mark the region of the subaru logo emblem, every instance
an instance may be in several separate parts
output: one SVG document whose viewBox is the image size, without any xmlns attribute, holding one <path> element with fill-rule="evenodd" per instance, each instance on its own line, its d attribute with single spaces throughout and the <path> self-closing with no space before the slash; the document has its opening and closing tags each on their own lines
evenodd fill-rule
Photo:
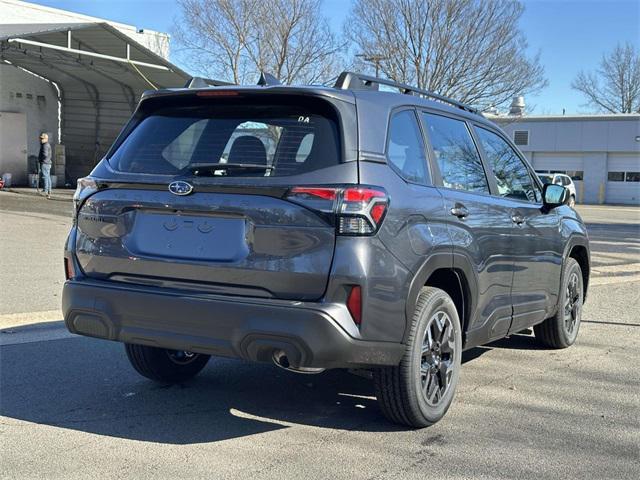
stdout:
<svg viewBox="0 0 640 480">
<path fill-rule="evenodd" d="M 185 181 L 174 181 L 169 184 L 168 188 L 170 192 L 176 195 L 184 196 L 185 195 L 189 195 L 193 190 L 193 186 Z"/>
</svg>

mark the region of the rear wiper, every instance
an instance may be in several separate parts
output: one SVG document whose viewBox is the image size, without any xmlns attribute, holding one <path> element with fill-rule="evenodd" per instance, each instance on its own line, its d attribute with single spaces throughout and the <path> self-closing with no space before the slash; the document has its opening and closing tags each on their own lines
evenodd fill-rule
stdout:
<svg viewBox="0 0 640 480">
<path fill-rule="evenodd" d="M 275 167 L 263 164 L 237 163 L 195 163 L 189 165 L 188 168 L 193 171 L 201 169 L 204 170 L 217 170 L 238 169 L 242 169 L 249 170 L 247 169 L 271 170 L 275 168 Z"/>
</svg>

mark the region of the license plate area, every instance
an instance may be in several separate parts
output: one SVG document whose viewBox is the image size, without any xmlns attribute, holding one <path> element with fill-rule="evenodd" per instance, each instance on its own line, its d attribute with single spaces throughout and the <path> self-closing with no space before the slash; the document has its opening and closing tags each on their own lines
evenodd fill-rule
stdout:
<svg viewBox="0 0 640 480">
<path fill-rule="evenodd" d="M 177 212 L 166 213 L 147 210 L 138 210 L 135 215 L 134 223 L 131 232 L 124 241 L 126 248 L 135 255 L 150 257 L 157 257 L 200 261 L 233 262 L 245 259 L 249 252 L 246 240 L 246 219 L 242 217 L 227 217 Z"/>
</svg>

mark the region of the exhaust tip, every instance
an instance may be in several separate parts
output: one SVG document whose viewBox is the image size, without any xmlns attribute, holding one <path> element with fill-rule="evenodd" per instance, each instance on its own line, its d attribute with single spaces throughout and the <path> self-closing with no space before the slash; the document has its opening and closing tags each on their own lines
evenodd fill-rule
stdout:
<svg viewBox="0 0 640 480">
<path fill-rule="evenodd" d="M 283 350 L 276 350 L 273 354 L 273 360 L 276 365 L 280 367 L 285 369 L 289 369 L 290 368 L 290 364 L 288 358 L 286 354 Z"/>
<path fill-rule="evenodd" d="M 321 373 L 326 369 L 322 368 L 298 367 L 291 366 L 286 353 L 282 350 L 277 350 L 273 352 L 272 358 L 275 365 L 285 370 L 296 373 L 303 374 L 317 374 Z"/>
</svg>

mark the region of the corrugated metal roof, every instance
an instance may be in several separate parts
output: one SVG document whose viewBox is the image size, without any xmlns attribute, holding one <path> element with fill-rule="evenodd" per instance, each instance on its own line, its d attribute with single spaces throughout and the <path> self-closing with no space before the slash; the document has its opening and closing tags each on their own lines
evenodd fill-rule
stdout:
<svg viewBox="0 0 640 480">
<path fill-rule="evenodd" d="M 21 36 L 29 36 L 41 33 L 72 30 L 79 28 L 86 28 L 95 25 L 95 23 L 37 23 L 35 24 L 0 24 L 0 40 L 4 40 L 9 38 Z"/>
<path fill-rule="evenodd" d="M 71 178 L 86 174 L 106 151 L 133 111 L 143 91 L 156 87 L 163 88 L 182 87 L 190 77 L 187 73 L 106 23 L 53 23 L 49 24 L 18 24 L 0 25 L 0 61 L 19 67 L 56 83 L 60 89 L 62 100 L 62 143 L 66 144 L 67 164 L 76 171 L 68 172 Z M 126 59 L 128 44 L 129 60 L 157 65 L 160 69 L 68 51 L 63 51 L 22 42 L 18 39 L 46 44 L 53 47 L 68 48 L 68 32 L 71 32 L 71 49 Z"/>
</svg>

